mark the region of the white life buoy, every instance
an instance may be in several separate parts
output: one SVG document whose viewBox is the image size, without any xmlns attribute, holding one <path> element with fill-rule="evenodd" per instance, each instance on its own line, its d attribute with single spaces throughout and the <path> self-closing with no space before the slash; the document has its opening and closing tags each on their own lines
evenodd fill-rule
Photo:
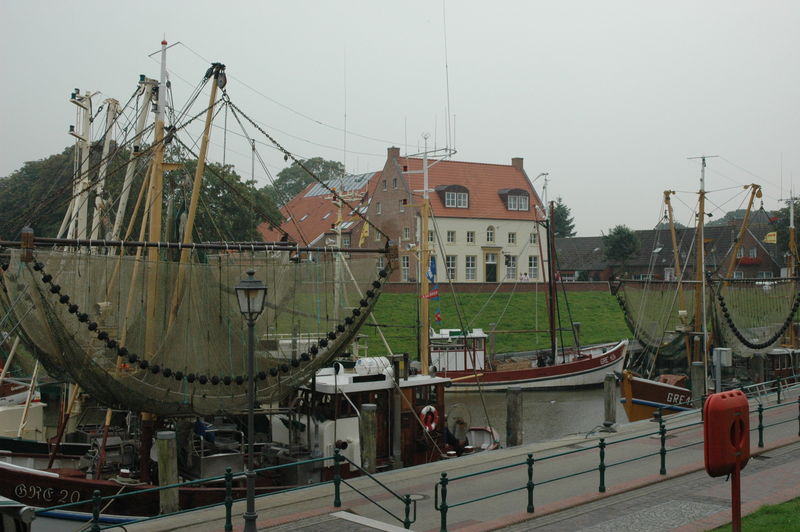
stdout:
<svg viewBox="0 0 800 532">
<path fill-rule="evenodd" d="M 432 405 L 427 405 L 421 410 L 420 415 L 420 420 L 427 431 L 431 431 L 435 430 L 437 425 L 439 421 L 439 415 L 437 409 Z"/>
</svg>

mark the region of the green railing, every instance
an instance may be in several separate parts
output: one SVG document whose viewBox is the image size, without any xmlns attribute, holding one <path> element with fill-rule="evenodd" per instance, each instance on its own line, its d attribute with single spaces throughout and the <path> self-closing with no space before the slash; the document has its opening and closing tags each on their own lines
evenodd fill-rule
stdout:
<svg viewBox="0 0 800 532">
<path fill-rule="evenodd" d="M 261 498 L 296 491 L 327 484 L 334 484 L 334 507 L 341 507 L 341 484 L 344 483 L 358 493 L 399 521 L 408 529 L 416 519 L 416 501 L 411 499 L 410 495 L 400 496 L 362 468 L 342 455 L 337 448 L 333 456 L 316 458 L 292 463 L 255 469 L 256 474 L 309 464 L 333 460 L 334 464 L 334 479 L 317 483 L 277 490 L 257 495 L 256 498 Z M 225 496 L 222 502 L 182 510 L 150 517 L 132 517 L 124 523 L 128 525 L 178 515 L 193 511 L 224 506 L 225 510 L 225 518 L 224 531 L 229 532 L 233 530 L 232 517 L 232 507 L 235 502 L 245 500 L 244 498 L 233 499 L 233 482 L 235 478 L 245 478 L 244 472 L 234 474 L 228 467 L 226 473 L 222 475 L 106 496 L 102 496 L 100 490 L 95 490 L 91 499 L 78 501 L 45 508 L 40 508 L 35 511 L 36 516 L 60 510 L 68 510 L 91 504 L 92 512 L 89 531 L 96 532 L 109 528 L 119 528 L 120 524 L 116 523 L 105 526 L 101 524 L 102 510 L 116 500 L 171 489 L 201 485 L 225 480 Z M 341 477 L 341 461 L 346 461 L 354 466 L 404 504 L 404 518 L 398 517 Z"/>
<path fill-rule="evenodd" d="M 445 471 L 434 486 L 434 509 L 440 513 L 440 532 L 447 532 L 448 513 L 451 509 L 462 506 L 524 490 L 527 490 L 526 513 L 534 513 L 533 493 L 536 487 L 577 476 L 596 472 L 598 476 L 598 492 L 602 493 L 606 492 L 606 470 L 613 467 L 653 457 L 659 456 L 659 475 L 667 475 L 666 457 L 668 453 L 703 444 L 702 439 L 666 449 L 666 443 L 668 431 L 675 431 L 703 425 L 703 421 L 688 423 L 668 428 L 660 411 L 654 418 L 659 423 L 658 430 L 630 437 L 608 441 L 604 438 L 600 438 L 596 445 L 584 448 L 571 450 L 535 458 L 532 453 L 528 453 L 526 460 L 450 478 Z M 454 503 L 448 501 L 448 486 L 454 482 L 490 473 L 525 466 L 528 480 L 523 484 L 497 492 Z M 586 453 L 596 449 L 599 461 L 597 466 L 588 468 L 534 483 L 534 464 L 579 453 Z M 610 446 L 654 436 L 658 436 L 659 442 L 658 450 L 611 463 L 606 463 L 606 449 Z M 763 412 L 777 408 L 784 408 L 788 405 L 779 403 L 768 407 L 758 404 L 756 410 L 750 409 L 749 414 L 758 413 L 758 424 L 749 430 L 758 432 L 758 447 L 764 448 L 763 437 L 764 429 L 787 423 L 796 422 L 798 426 L 798 437 L 800 437 L 800 397 L 797 398 L 798 414 L 796 420 L 792 418 L 767 424 L 763 423 Z"/>
</svg>

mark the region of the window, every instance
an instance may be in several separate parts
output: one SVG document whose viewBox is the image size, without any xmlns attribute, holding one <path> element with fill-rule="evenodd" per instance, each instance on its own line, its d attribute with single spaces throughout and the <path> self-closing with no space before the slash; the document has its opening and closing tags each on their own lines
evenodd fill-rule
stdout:
<svg viewBox="0 0 800 532">
<path fill-rule="evenodd" d="M 772 278 L 774 274 L 770 271 L 759 271 L 756 276 L 757 278 L 762 279 Z"/>
<path fill-rule="evenodd" d="M 508 210 L 517 211 L 525 211 L 529 210 L 529 200 L 528 196 L 518 195 L 509 195 L 507 198 L 507 204 Z"/>
<path fill-rule="evenodd" d="M 382 210 L 381 202 L 377 202 L 376 205 L 376 214 L 379 215 L 381 214 Z"/>
<path fill-rule="evenodd" d="M 487 243 L 493 243 L 495 234 L 493 226 L 489 226 L 487 229 L 486 234 L 486 239 Z"/>
<path fill-rule="evenodd" d="M 467 231 L 466 236 L 466 242 L 469 244 L 474 244 L 475 242 L 475 232 L 473 231 Z"/>
<path fill-rule="evenodd" d="M 403 234 L 402 239 L 405 240 L 410 240 L 410 231 L 409 227 L 404 227 L 403 229 L 402 236 Z"/>
<path fill-rule="evenodd" d="M 393 189 L 397 189 L 398 188 L 398 184 L 397 179 L 396 177 L 392 179 L 392 187 Z"/>
<path fill-rule="evenodd" d="M 382 182 L 382 188 L 385 192 L 387 189 L 387 180 L 384 179 Z"/>
<path fill-rule="evenodd" d="M 447 243 L 455 243 L 456 241 L 456 233 L 457 232 L 448 230 L 447 233 Z"/>
<path fill-rule="evenodd" d="M 505 255 L 506 277 L 508 279 L 516 279 L 517 273 L 517 257 L 512 255 Z"/>
<path fill-rule="evenodd" d="M 401 213 L 405 212 L 405 209 L 406 201 L 401 199 L 402 200 L 398 200 L 399 210 Z"/>
<path fill-rule="evenodd" d="M 308 214 L 304 214 L 300 219 L 299 221 L 301 222 L 308 218 L 309 215 Z"/>
<path fill-rule="evenodd" d="M 667 281 L 672 281 L 676 280 L 674 267 L 667 267 L 669 268 L 664 268 L 664 280 Z"/>
<path fill-rule="evenodd" d="M 736 257 L 739 258 L 743 258 L 744 256 L 744 249 L 743 247 L 739 247 L 737 251 L 737 253 Z"/>
<path fill-rule="evenodd" d="M 322 220 L 325 220 L 330 216 L 331 212 L 327 212 L 322 218 Z"/>
<path fill-rule="evenodd" d="M 351 244 L 351 235 L 349 234 L 345 234 L 347 235 L 342 235 L 342 247 L 345 248 L 349 248 Z"/>
<path fill-rule="evenodd" d="M 472 281 L 476 280 L 476 270 L 477 256 L 465 256 L 465 280 Z"/>
<path fill-rule="evenodd" d="M 410 261 L 409 256 L 405 255 L 401 257 L 401 281 L 409 281 L 409 277 Z"/>
<path fill-rule="evenodd" d="M 531 280 L 536 280 L 539 276 L 539 256 L 528 256 L 528 275 Z"/>
<path fill-rule="evenodd" d="M 757 256 L 757 248 L 754 247 L 749 249 L 749 257 L 752 258 L 756 258 Z"/>
<path fill-rule="evenodd" d="M 456 280 L 457 256 L 453 255 L 447 255 L 445 259 L 446 265 L 447 280 Z"/>
<path fill-rule="evenodd" d="M 434 233 L 432 230 L 428 230 L 428 242 L 434 242 Z"/>
<path fill-rule="evenodd" d="M 529 242 L 531 244 L 536 244 L 537 242 L 537 233 L 530 233 Z"/>
<path fill-rule="evenodd" d="M 376 268 L 379 272 L 384 269 L 385 263 L 384 256 L 379 256 L 376 263 Z"/>
<path fill-rule="evenodd" d="M 468 208 L 468 192 L 456 192 L 446 191 L 445 194 L 445 207 L 452 208 Z"/>
<path fill-rule="evenodd" d="M 509 232 L 508 235 L 508 244 L 513 245 L 517 244 L 516 243 L 516 233 L 514 232 Z"/>
<path fill-rule="evenodd" d="M 382 236 L 380 232 L 376 230 L 374 230 L 374 240 L 377 242 L 381 241 L 381 238 Z"/>
<path fill-rule="evenodd" d="M 638 273 L 633 275 L 633 280 L 646 281 L 654 280 L 653 279 L 653 274 L 648 273 L 646 274 L 640 274 Z"/>
<path fill-rule="evenodd" d="M 733 278 L 736 279 L 742 279 L 744 278 L 743 273 L 742 271 L 734 271 L 734 275 Z"/>
</svg>

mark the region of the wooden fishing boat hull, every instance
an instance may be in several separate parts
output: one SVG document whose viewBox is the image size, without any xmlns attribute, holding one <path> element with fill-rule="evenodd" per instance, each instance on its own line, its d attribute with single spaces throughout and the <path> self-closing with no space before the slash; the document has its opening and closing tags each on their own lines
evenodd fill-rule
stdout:
<svg viewBox="0 0 800 532">
<path fill-rule="evenodd" d="M 622 377 L 621 386 L 622 402 L 629 421 L 637 421 L 652 418 L 654 414 L 660 407 L 663 415 L 673 414 L 691 409 L 691 391 L 685 388 L 658 381 L 643 378 L 636 376 L 630 371 L 624 371 Z"/>
<path fill-rule="evenodd" d="M 594 386 L 602 384 L 607 373 L 621 370 L 629 341 L 624 340 L 618 343 L 601 344 L 582 350 L 583 356 L 577 356 L 566 363 L 549 366 L 518 369 L 478 370 L 446 371 L 443 375 L 453 380 L 449 390 L 462 392 L 493 391 L 503 391 L 511 387 L 518 387 L 524 389 L 564 389 Z"/>
<path fill-rule="evenodd" d="M 0 477 L 3 481 L 0 485 L 0 496 L 7 497 L 29 506 L 43 508 L 92 499 L 95 489 L 104 497 L 157 487 L 149 484 L 127 483 L 123 478 L 119 481 L 86 479 L 75 470 L 37 470 L 0 461 Z M 104 503 L 103 516 L 105 522 L 122 522 L 138 517 L 159 515 L 159 492 L 152 491 L 122 498 L 110 503 Z M 179 488 L 179 507 L 183 510 L 224 502 L 225 496 L 224 481 L 219 481 L 213 485 Z M 63 511 L 46 512 L 44 515 L 61 519 L 86 520 L 91 518 L 91 502 Z M 246 497 L 246 487 L 238 480 L 232 489 L 234 499 Z M 288 486 L 263 486 L 257 480 L 256 495 L 282 489 Z"/>
</svg>

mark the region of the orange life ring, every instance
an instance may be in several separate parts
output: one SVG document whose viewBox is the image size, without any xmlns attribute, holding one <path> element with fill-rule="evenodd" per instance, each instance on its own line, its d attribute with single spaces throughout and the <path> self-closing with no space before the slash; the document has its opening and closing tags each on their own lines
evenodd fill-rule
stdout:
<svg viewBox="0 0 800 532">
<path fill-rule="evenodd" d="M 438 412 L 435 407 L 431 405 L 427 405 L 421 410 L 419 418 L 427 432 L 435 430 L 437 425 L 439 421 L 439 416 Z"/>
</svg>

